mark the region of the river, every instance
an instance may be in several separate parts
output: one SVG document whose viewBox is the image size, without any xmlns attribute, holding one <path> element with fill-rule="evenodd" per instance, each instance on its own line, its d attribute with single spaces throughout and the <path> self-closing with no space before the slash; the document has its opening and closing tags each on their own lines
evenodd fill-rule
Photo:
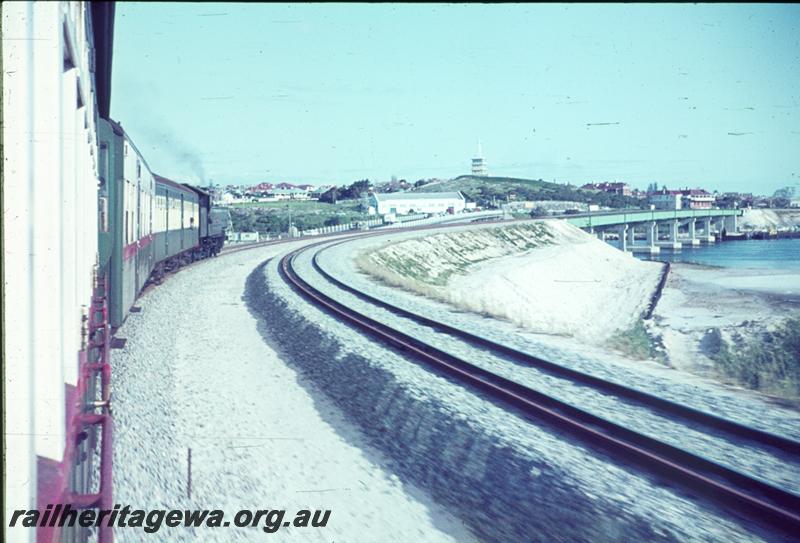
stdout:
<svg viewBox="0 0 800 543">
<path fill-rule="evenodd" d="M 655 255 L 639 254 L 635 255 L 644 260 L 653 260 L 671 262 L 685 262 L 729 268 L 770 269 L 786 269 L 797 270 L 800 274 L 800 239 L 749 240 L 729 241 L 695 247 L 685 247 L 679 251 L 662 250 L 660 254 Z"/>
</svg>

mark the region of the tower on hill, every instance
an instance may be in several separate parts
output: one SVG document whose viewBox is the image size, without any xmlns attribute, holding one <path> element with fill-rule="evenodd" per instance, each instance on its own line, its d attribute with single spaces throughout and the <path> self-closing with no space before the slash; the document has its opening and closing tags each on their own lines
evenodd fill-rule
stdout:
<svg viewBox="0 0 800 543">
<path fill-rule="evenodd" d="M 488 176 L 488 171 L 485 159 L 483 158 L 480 141 L 478 144 L 478 149 L 476 157 L 472 158 L 472 175 L 477 176 Z"/>
</svg>

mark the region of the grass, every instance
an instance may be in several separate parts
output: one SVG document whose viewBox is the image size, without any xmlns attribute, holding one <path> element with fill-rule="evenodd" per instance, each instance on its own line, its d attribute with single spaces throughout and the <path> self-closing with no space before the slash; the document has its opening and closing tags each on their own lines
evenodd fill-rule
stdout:
<svg viewBox="0 0 800 543">
<path fill-rule="evenodd" d="M 358 221 L 373 218 L 361 210 L 361 200 L 346 200 L 333 204 L 315 201 L 296 201 L 288 200 L 279 202 L 250 202 L 231 205 L 231 215 L 235 231 L 257 231 L 261 233 L 275 233 L 287 231 L 290 217 L 295 226 L 303 230 L 318 228 L 334 224 L 344 224 Z"/>
<path fill-rule="evenodd" d="M 639 319 L 630 329 L 620 332 L 613 336 L 608 340 L 609 347 L 613 348 L 631 357 L 643 360 L 656 359 L 658 360 L 663 358 L 663 353 L 655 349 L 654 343 L 646 328 L 642 319 Z"/>
<path fill-rule="evenodd" d="M 266 202 L 246 202 L 231 204 L 228 206 L 233 208 L 264 209 L 286 210 L 287 206 L 293 212 L 324 212 L 328 213 L 338 211 L 360 211 L 361 200 L 351 200 L 341 201 L 335 204 L 321 202 L 314 200 L 284 200 L 286 201 Z"/>
<path fill-rule="evenodd" d="M 461 176 L 454 179 L 431 183 L 421 187 L 416 191 L 425 192 L 456 191 L 461 191 L 465 193 L 472 193 L 479 190 L 482 186 L 495 186 L 499 188 L 512 189 L 520 187 L 535 190 L 539 190 L 543 188 L 555 188 L 560 186 L 552 183 L 536 180 L 505 177 L 483 177 Z"/>
<path fill-rule="evenodd" d="M 710 345 L 711 357 L 720 372 L 738 384 L 749 388 L 795 401 L 800 399 L 800 316 L 795 316 L 784 320 L 758 337 L 746 339 L 739 337 L 729 342 L 717 335 L 713 345 Z"/>
<path fill-rule="evenodd" d="M 479 177 L 466 175 L 450 180 L 433 182 L 416 189 L 421 192 L 460 191 L 470 200 L 476 202 L 480 205 L 486 205 L 494 201 L 504 201 L 507 197 L 519 200 L 531 200 L 535 201 L 548 200 L 571 201 L 587 203 L 593 203 L 614 208 L 623 207 L 640 207 L 641 202 L 630 197 L 615 195 L 599 191 L 584 190 L 577 187 L 538 180 L 508 177 L 497 177 L 493 176 Z"/>
<path fill-rule="evenodd" d="M 492 228 L 475 231 L 431 235 L 410 244 L 410 240 L 385 246 L 358 257 L 357 262 L 362 270 L 398 286 L 423 288 L 424 286 L 437 287 L 445 286 L 452 275 L 464 272 L 470 267 L 492 257 L 521 253 L 539 246 L 551 244 L 554 237 L 546 225 L 537 223 L 523 225 Z M 396 248 L 405 245 L 414 249 L 397 253 Z"/>
</svg>

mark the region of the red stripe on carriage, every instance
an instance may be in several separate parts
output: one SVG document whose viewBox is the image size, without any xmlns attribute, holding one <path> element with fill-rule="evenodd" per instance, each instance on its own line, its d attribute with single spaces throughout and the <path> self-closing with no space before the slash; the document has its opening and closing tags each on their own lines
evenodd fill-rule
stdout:
<svg viewBox="0 0 800 543">
<path fill-rule="evenodd" d="M 154 234 L 149 235 L 144 237 L 139 240 L 128 245 L 124 247 L 123 252 L 123 260 L 127 260 L 131 258 L 138 253 L 139 250 L 143 249 L 149 245 L 154 239 Z"/>
</svg>

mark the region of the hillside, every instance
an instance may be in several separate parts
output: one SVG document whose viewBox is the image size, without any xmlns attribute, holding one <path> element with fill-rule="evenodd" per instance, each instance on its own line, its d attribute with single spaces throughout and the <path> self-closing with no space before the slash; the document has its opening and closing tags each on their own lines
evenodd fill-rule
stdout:
<svg viewBox="0 0 800 543">
<path fill-rule="evenodd" d="M 518 200 L 529 200 L 533 201 L 550 200 L 572 201 L 611 207 L 639 207 L 640 202 L 633 198 L 594 191 L 583 190 L 569 185 L 563 185 L 539 180 L 505 177 L 478 177 L 465 175 L 449 180 L 432 182 L 417 188 L 416 191 L 427 192 L 439 192 L 460 191 L 466 196 L 468 200 L 476 202 L 480 205 L 488 205 L 493 199 L 505 201 L 507 197 Z"/>
</svg>

